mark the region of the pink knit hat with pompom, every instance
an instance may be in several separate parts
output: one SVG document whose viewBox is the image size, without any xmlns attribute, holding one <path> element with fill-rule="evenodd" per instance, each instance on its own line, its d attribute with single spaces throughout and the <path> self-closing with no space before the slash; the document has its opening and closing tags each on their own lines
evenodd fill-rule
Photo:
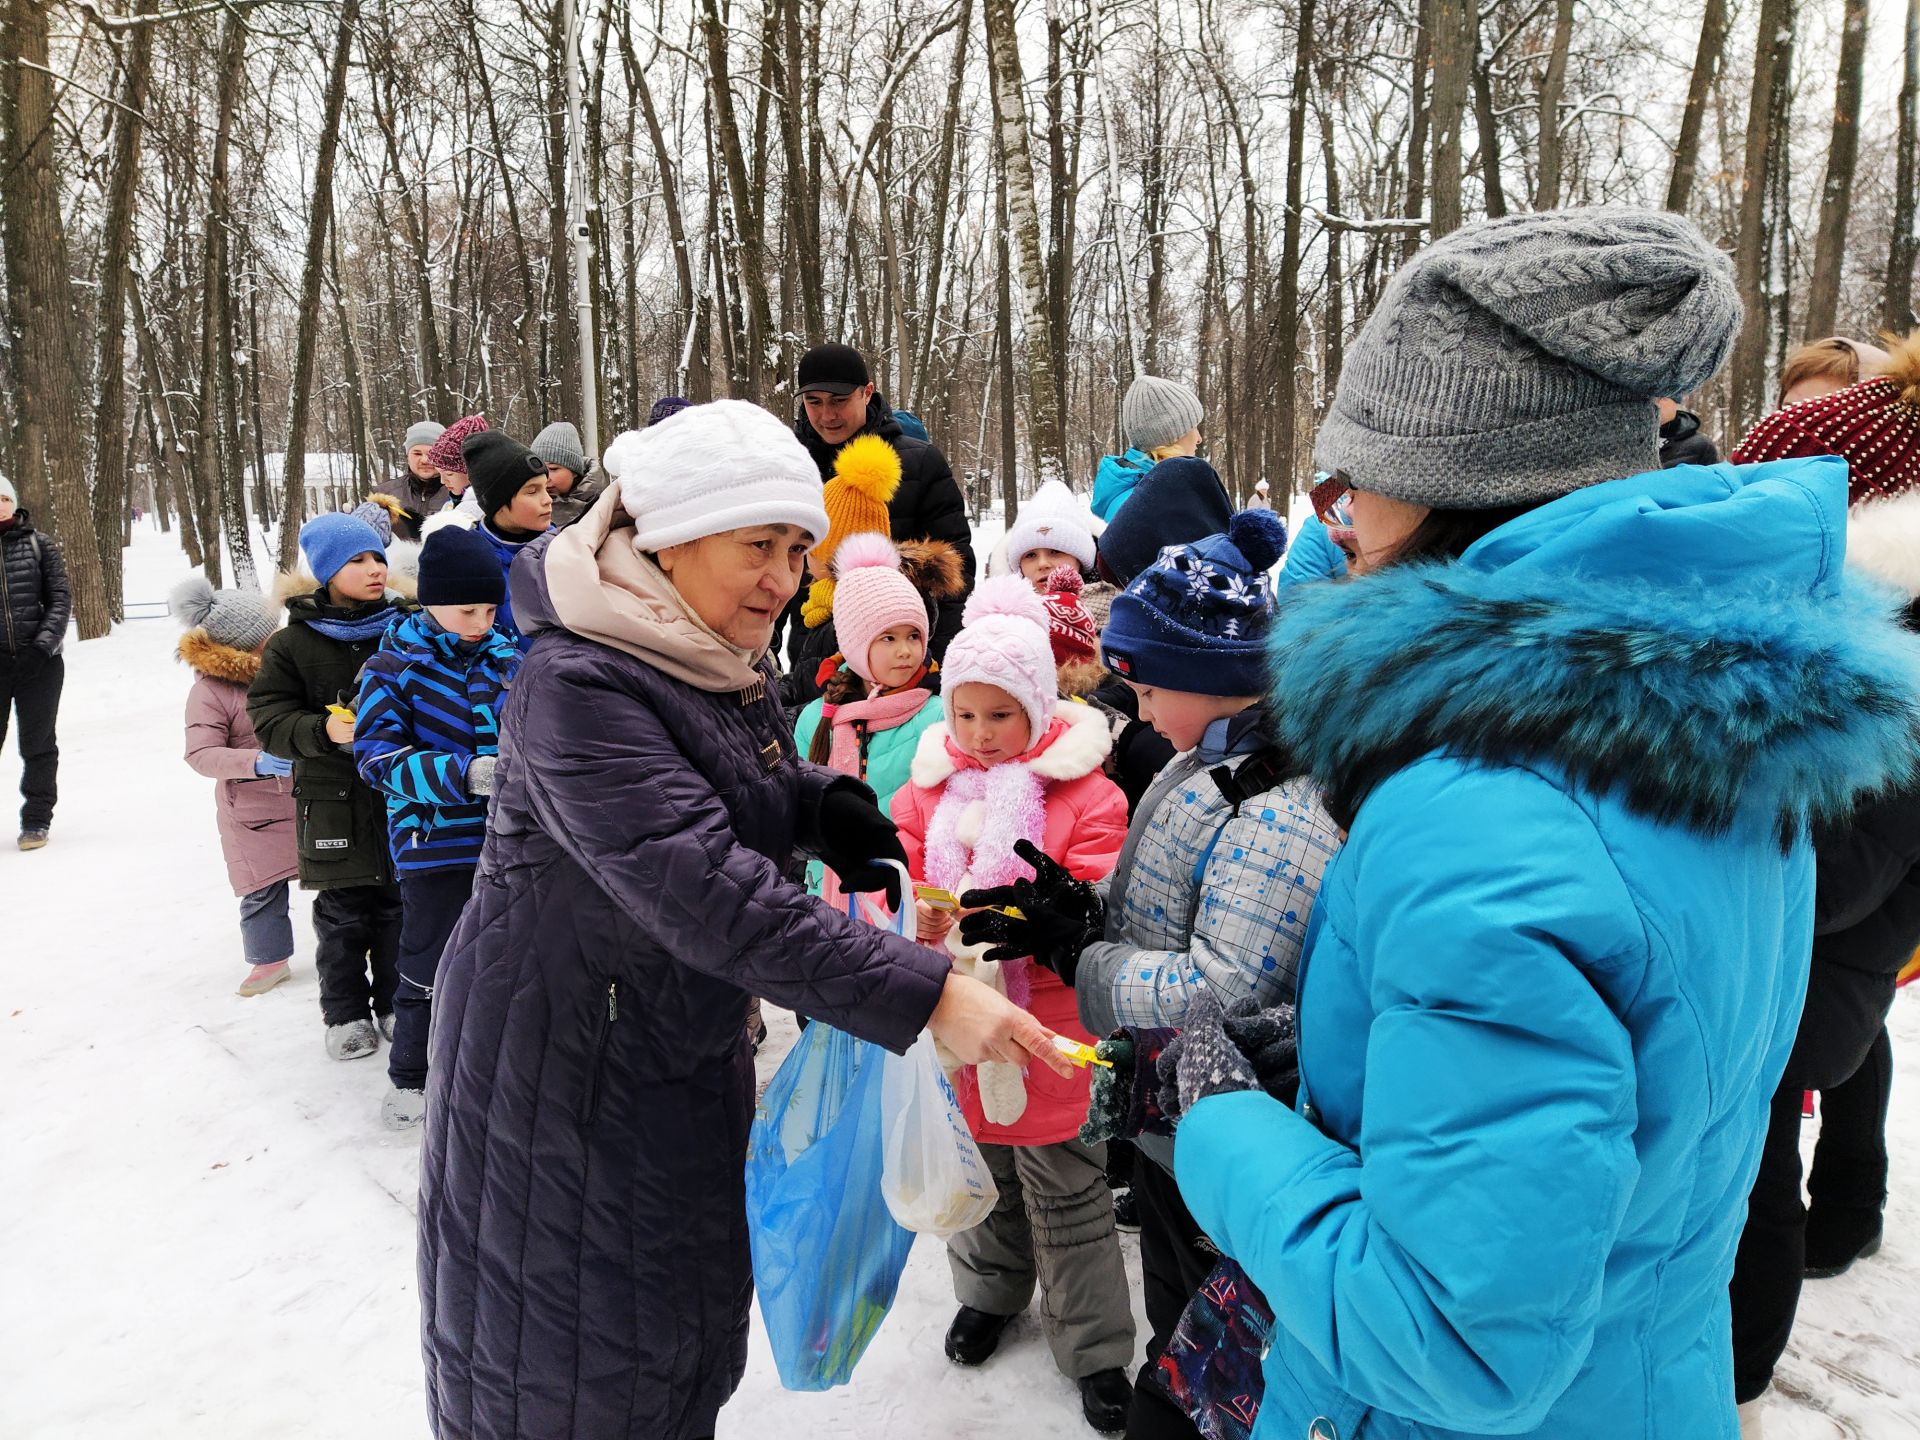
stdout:
<svg viewBox="0 0 1920 1440">
<path fill-rule="evenodd" d="M 848 666 L 870 685 L 877 683 L 870 667 L 869 652 L 875 638 L 892 628 L 911 626 L 919 631 L 924 642 L 929 630 L 925 603 L 900 569 L 900 556 L 889 538 L 879 533 L 862 533 L 845 537 L 834 558 L 835 583 L 832 614 L 839 646 Z"/>
<path fill-rule="evenodd" d="M 1048 610 L 1029 582 L 1019 575 L 1000 575 L 981 582 L 965 606 L 962 631 L 952 640 L 941 666 L 942 699 L 948 725 L 952 727 L 952 695 L 962 684 L 981 683 L 996 686 L 1015 698 L 1026 713 L 1031 729 L 1029 744 L 1037 743 L 1045 732 L 1058 704 L 1058 681 L 1049 636 Z"/>
</svg>

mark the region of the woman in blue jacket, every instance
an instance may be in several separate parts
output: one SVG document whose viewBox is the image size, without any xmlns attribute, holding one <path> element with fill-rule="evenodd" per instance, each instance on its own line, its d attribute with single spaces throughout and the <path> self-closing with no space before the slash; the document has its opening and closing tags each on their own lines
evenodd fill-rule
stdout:
<svg viewBox="0 0 1920 1440">
<path fill-rule="evenodd" d="M 1920 719 L 1920 651 L 1887 619 L 1893 607 L 1843 581 L 1846 469 L 1831 459 L 1658 471 L 1654 396 L 1689 391 L 1719 368 L 1740 320 L 1725 262 L 1687 221 L 1670 215 L 1598 209 L 1514 217 L 1458 230 L 1403 268 L 1351 352 L 1319 444 L 1320 463 L 1350 482 L 1359 580 L 1291 591 L 1275 628 L 1274 715 L 1349 838 L 1326 872 L 1300 976 L 1297 1098 L 1288 1106 L 1251 1084 L 1281 1077 L 1240 1055 L 1217 1017 L 1190 1030 L 1177 1063 L 1176 1175 L 1196 1221 L 1263 1291 L 1273 1311 L 1260 1440 L 1394 1440 L 1523 1435 L 1562 1440 L 1729 1440 L 1737 1433 L 1726 1288 L 1773 1090 L 1793 1039 L 1808 968 L 1814 885 L 1807 825 L 1906 772 Z"/>
</svg>

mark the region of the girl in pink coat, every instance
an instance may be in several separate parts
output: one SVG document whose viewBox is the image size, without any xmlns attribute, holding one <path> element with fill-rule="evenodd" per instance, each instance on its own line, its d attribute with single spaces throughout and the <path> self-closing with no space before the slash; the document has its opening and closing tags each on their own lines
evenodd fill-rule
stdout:
<svg viewBox="0 0 1920 1440">
<path fill-rule="evenodd" d="M 289 908 L 289 881 L 298 874 L 290 762 L 261 751 L 246 709 L 247 689 L 259 667 L 261 650 L 276 627 L 276 606 L 259 592 L 215 589 L 198 573 L 176 588 L 171 598 L 172 612 L 188 626 L 177 653 L 197 674 L 186 703 L 185 760 L 195 771 L 215 781 L 216 814 L 230 884 L 239 898 L 243 952 L 250 968 L 237 993 L 245 997 L 260 994 L 288 978 L 293 939 Z"/>
<path fill-rule="evenodd" d="M 1017 575 L 983 581 L 965 607 L 965 625 L 942 663 L 944 721 L 921 735 L 907 782 L 890 803 L 914 879 L 957 894 L 1032 877 L 1014 845 L 1027 840 L 1084 881 L 1105 880 L 1117 861 L 1128 825 L 1125 796 L 1103 771 L 1112 740 L 1104 718 L 1087 706 L 1059 702 L 1047 613 L 1039 596 Z M 1041 1289 L 1041 1320 L 1056 1364 L 1081 1390 L 1086 1416 L 1101 1429 L 1125 1409 L 1135 1334 L 1100 1146 L 1078 1140 L 1090 1096 L 1086 1070 L 1064 1080 L 1039 1066 L 986 1065 L 959 1069 L 955 1077 L 964 1112 L 1000 1191 L 1000 1202 L 985 1223 L 948 1241 L 959 1309 L 945 1347 L 954 1362 L 977 1366 L 994 1353 L 1004 1328 Z M 922 942 L 946 946 L 957 968 L 995 985 L 1059 1034 L 1087 1043 L 1072 993 L 1054 974 L 1025 958 L 995 963 L 961 942 L 954 912 L 916 902 Z"/>
</svg>

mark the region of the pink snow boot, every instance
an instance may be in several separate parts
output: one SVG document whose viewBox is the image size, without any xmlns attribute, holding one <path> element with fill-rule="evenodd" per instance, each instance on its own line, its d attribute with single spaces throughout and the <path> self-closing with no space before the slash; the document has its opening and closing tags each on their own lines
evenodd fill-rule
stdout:
<svg viewBox="0 0 1920 1440">
<path fill-rule="evenodd" d="M 259 995 L 273 988 L 290 977 L 290 964 L 287 959 L 267 964 L 257 964 L 252 966 L 247 976 L 239 986 L 236 993 L 244 998 Z"/>
</svg>

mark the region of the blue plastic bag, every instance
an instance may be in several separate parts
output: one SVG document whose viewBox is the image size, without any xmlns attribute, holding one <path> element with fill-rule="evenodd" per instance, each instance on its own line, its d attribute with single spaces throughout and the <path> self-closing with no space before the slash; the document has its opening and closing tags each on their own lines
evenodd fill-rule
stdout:
<svg viewBox="0 0 1920 1440">
<path fill-rule="evenodd" d="M 914 1236 L 894 1221 L 883 1198 L 882 1049 L 816 1021 L 806 1029 L 769 1084 L 756 1113 L 748 1143 L 746 1193 L 754 1275 L 763 1318 L 782 1385 L 793 1391 L 819 1391 L 846 1383 L 891 1306 Z"/>
</svg>

